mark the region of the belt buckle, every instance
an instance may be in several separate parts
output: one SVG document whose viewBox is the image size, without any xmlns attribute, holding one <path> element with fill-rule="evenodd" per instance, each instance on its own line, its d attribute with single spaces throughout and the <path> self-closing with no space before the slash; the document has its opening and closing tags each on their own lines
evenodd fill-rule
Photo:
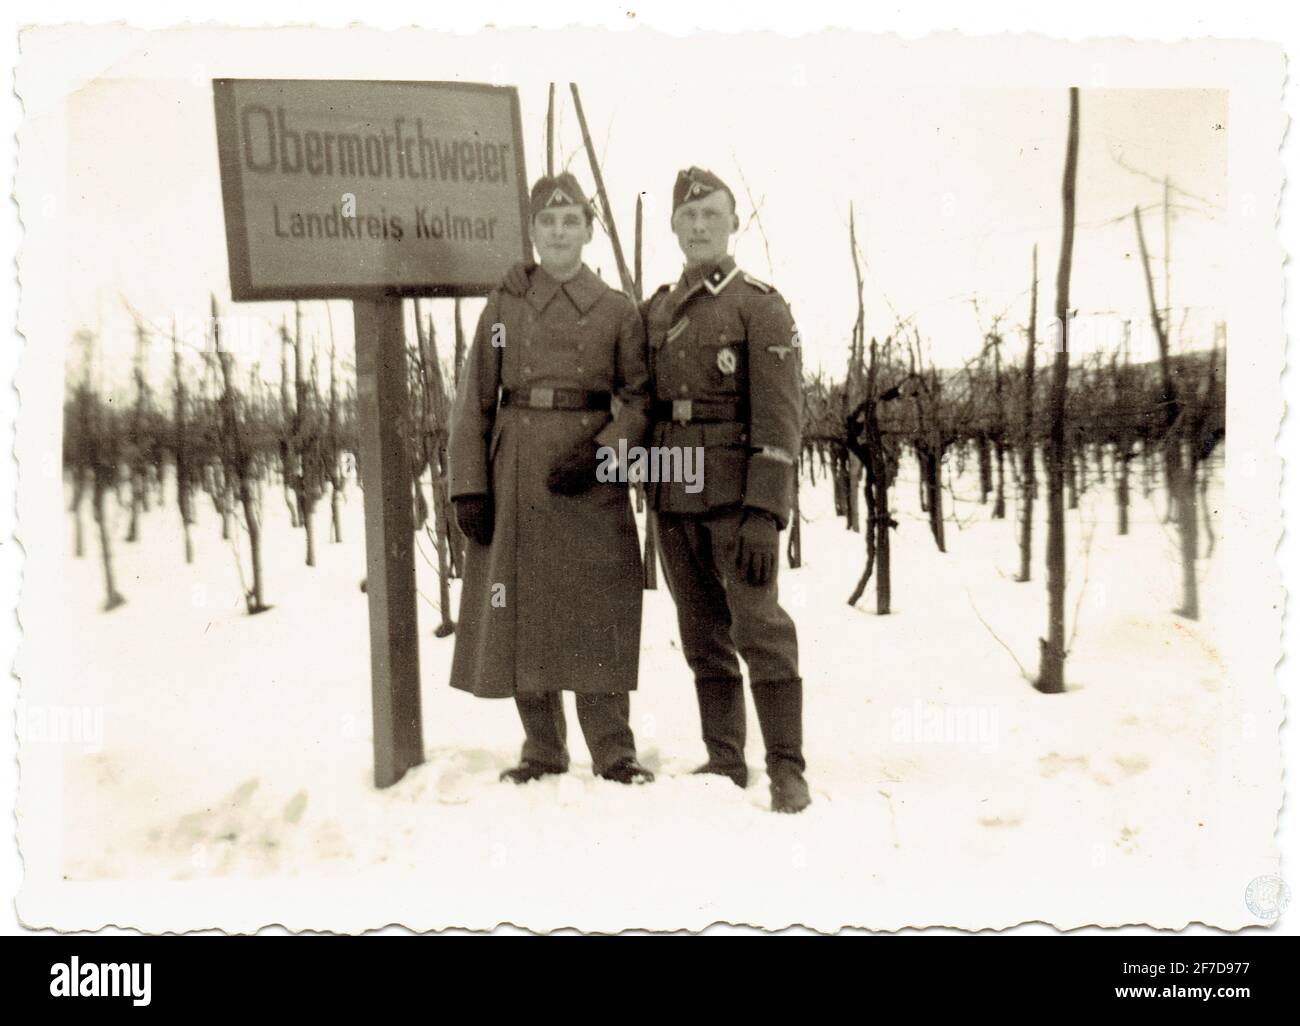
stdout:
<svg viewBox="0 0 1300 1026">
<path fill-rule="evenodd" d="M 683 424 L 689 423 L 692 417 L 693 400 L 689 399 L 674 399 L 672 402 L 672 417 L 673 421 Z"/>
<path fill-rule="evenodd" d="M 534 388 L 530 390 L 529 407 L 536 409 L 554 409 L 555 389 L 549 387 L 547 388 Z"/>
</svg>

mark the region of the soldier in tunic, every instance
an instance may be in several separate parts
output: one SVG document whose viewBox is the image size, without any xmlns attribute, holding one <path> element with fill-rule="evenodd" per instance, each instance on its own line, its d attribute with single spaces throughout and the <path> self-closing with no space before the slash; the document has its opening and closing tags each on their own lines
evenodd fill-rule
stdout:
<svg viewBox="0 0 1300 1026">
<path fill-rule="evenodd" d="M 795 625 L 778 600 L 779 532 L 789 525 L 795 484 L 795 461 L 800 448 L 801 391 L 797 333 L 787 303 L 772 286 L 741 271 L 727 250 L 738 224 L 733 193 L 715 174 L 693 167 L 678 174 L 674 189 L 672 226 L 687 263 L 678 282 L 659 288 L 643 305 L 653 391 L 653 446 L 704 448 L 703 489 L 692 491 L 676 480 L 647 485 L 650 505 L 656 512 L 664 573 L 676 604 L 683 651 L 694 676 L 708 761 L 695 772 L 723 774 L 744 788 L 749 780 L 744 755 L 746 716 L 739 657 L 746 663 L 766 754 L 772 810 L 795 814 L 810 804 L 802 746 L 802 692 Z"/>
<path fill-rule="evenodd" d="M 578 717 L 597 776 L 627 784 L 652 782 L 654 774 L 638 763 L 629 717 L 629 694 L 637 685 L 640 635 L 642 563 L 627 487 L 598 474 L 601 447 L 642 446 L 649 425 L 644 329 L 634 302 L 605 284 L 581 261 L 582 248 L 592 237 L 592 210 L 572 174 L 542 178 L 531 191 L 532 234 L 540 260 L 518 295 L 497 290 L 489 296 L 464 367 L 453 413 L 449 444 L 450 494 L 468 544 L 451 677 L 452 686 L 483 697 L 514 697 L 525 735 L 520 764 L 502 773 L 502 779 L 520 783 L 567 771 L 569 765 L 562 691 L 575 691 Z"/>
</svg>

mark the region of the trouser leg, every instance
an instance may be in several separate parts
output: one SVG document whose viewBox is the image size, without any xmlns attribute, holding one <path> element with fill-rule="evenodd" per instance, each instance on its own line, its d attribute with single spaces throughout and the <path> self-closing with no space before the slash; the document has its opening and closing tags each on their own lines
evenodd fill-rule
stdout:
<svg viewBox="0 0 1300 1026">
<path fill-rule="evenodd" d="M 715 570 L 724 583 L 732 641 L 746 665 L 765 743 L 769 772 L 775 763 L 790 762 L 803 769 L 802 742 L 802 688 L 798 667 L 798 645 L 795 624 L 778 602 L 776 565 L 766 585 L 751 585 L 736 568 L 736 538 L 742 512 L 730 512 L 706 520 L 711 539 Z"/>
<path fill-rule="evenodd" d="M 578 720 L 592 758 L 593 773 L 600 775 L 619 763 L 628 760 L 635 760 L 636 754 L 634 738 L 629 722 L 630 714 L 630 701 L 628 693 L 602 694 L 577 693 L 576 700 Z"/>
<path fill-rule="evenodd" d="M 725 591 L 715 571 L 708 532 L 700 529 L 698 517 L 667 514 L 658 514 L 659 546 L 667 582 L 675 604 L 683 653 L 697 681 L 740 681 L 742 677 L 736 649 L 730 635 L 731 621 Z"/>
<path fill-rule="evenodd" d="M 793 621 L 779 603 L 777 586 L 778 566 L 774 565 L 767 583 L 753 586 L 736 567 L 738 528 L 743 515 L 739 510 L 708 518 L 704 523 L 710 536 L 715 572 L 723 583 L 723 592 L 728 609 L 731 641 L 748 668 L 751 683 L 782 682 L 799 678 L 797 632 Z"/>
<path fill-rule="evenodd" d="M 731 618 L 725 588 L 716 571 L 709 534 L 697 517 L 660 514 L 658 518 L 660 551 L 669 589 L 675 601 L 683 652 L 695 678 L 703 737 L 710 762 L 724 768 L 744 767 L 745 712 L 740 664 L 731 630 Z"/>
<path fill-rule="evenodd" d="M 569 757 L 566 745 L 566 727 L 561 692 L 546 692 L 544 693 L 516 694 L 515 699 L 525 734 L 522 750 L 522 760 L 562 772 L 567 771 L 569 764 Z"/>
</svg>

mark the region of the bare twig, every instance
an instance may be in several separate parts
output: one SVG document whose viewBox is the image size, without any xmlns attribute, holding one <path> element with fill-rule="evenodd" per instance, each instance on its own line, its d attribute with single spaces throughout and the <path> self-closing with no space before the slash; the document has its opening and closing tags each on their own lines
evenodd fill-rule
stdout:
<svg viewBox="0 0 1300 1026">
<path fill-rule="evenodd" d="M 1083 566 L 1084 570 L 1083 579 L 1075 604 L 1073 622 L 1066 646 L 1067 655 L 1072 651 L 1074 642 L 1078 631 L 1080 620 L 1080 612 L 1084 595 L 1088 586 L 1090 563 L 1090 556 L 1094 535 L 1096 530 L 1095 521 L 1090 521 L 1090 528 L 1086 536 L 1083 557 Z"/>
<path fill-rule="evenodd" d="M 956 508 L 959 500 L 952 483 L 952 469 L 949 465 L 946 470 L 948 470 L 947 479 L 944 486 L 949 495 L 951 500 L 950 507 L 950 515 L 951 519 L 957 526 L 960 531 L 974 521 L 974 517 L 969 518 L 964 521 L 958 516 Z"/>
<path fill-rule="evenodd" d="M 1033 684 L 1033 678 L 1027 671 L 1008 644 L 996 633 L 980 613 L 970 593 L 969 588 L 965 590 L 972 609 L 977 618 L 989 633 L 1007 652 L 1018 668 L 1022 678 Z"/>
<path fill-rule="evenodd" d="M 732 157 L 737 166 L 741 181 L 752 210 L 750 218 L 756 225 L 763 243 L 769 276 L 775 276 L 770 250 L 769 241 L 764 228 L 759 211 L 765 199 L 765 195 L 756 202 L 740 164 L 733 150 Z"/>
<path fill-rule="evenodd" d="M 1126 171 L 1163 187 L 1167 180 L 1128 164 L 1115 149 L 1111 147 L 1110 154 L 1116 164 Z M 1221 209 L 1220 205 L 1169 182 L 1168 186 L 1171 191 L 1176 192 L 1216 210 Z"/>
</svg>

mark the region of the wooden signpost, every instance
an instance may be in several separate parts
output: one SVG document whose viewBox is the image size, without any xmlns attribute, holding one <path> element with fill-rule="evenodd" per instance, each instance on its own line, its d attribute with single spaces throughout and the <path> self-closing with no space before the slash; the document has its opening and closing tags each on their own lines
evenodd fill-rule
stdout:
<svg viewBox="0 0 1300 1026">
<path fill-rule="evenodd" d="M 407 452 L 407 375 L 402 297 L 484 295 L 516 260 L 529 258 L 528 201 L 518 98 L 514 88 L 462 83 L 214 79 L 214 97 L 232 296 L 234 302 L 339 298 L 353 300 L 370 621 L 375 784 L 390 787 L 423 758 L 410 463 Z"/>
</svg>

